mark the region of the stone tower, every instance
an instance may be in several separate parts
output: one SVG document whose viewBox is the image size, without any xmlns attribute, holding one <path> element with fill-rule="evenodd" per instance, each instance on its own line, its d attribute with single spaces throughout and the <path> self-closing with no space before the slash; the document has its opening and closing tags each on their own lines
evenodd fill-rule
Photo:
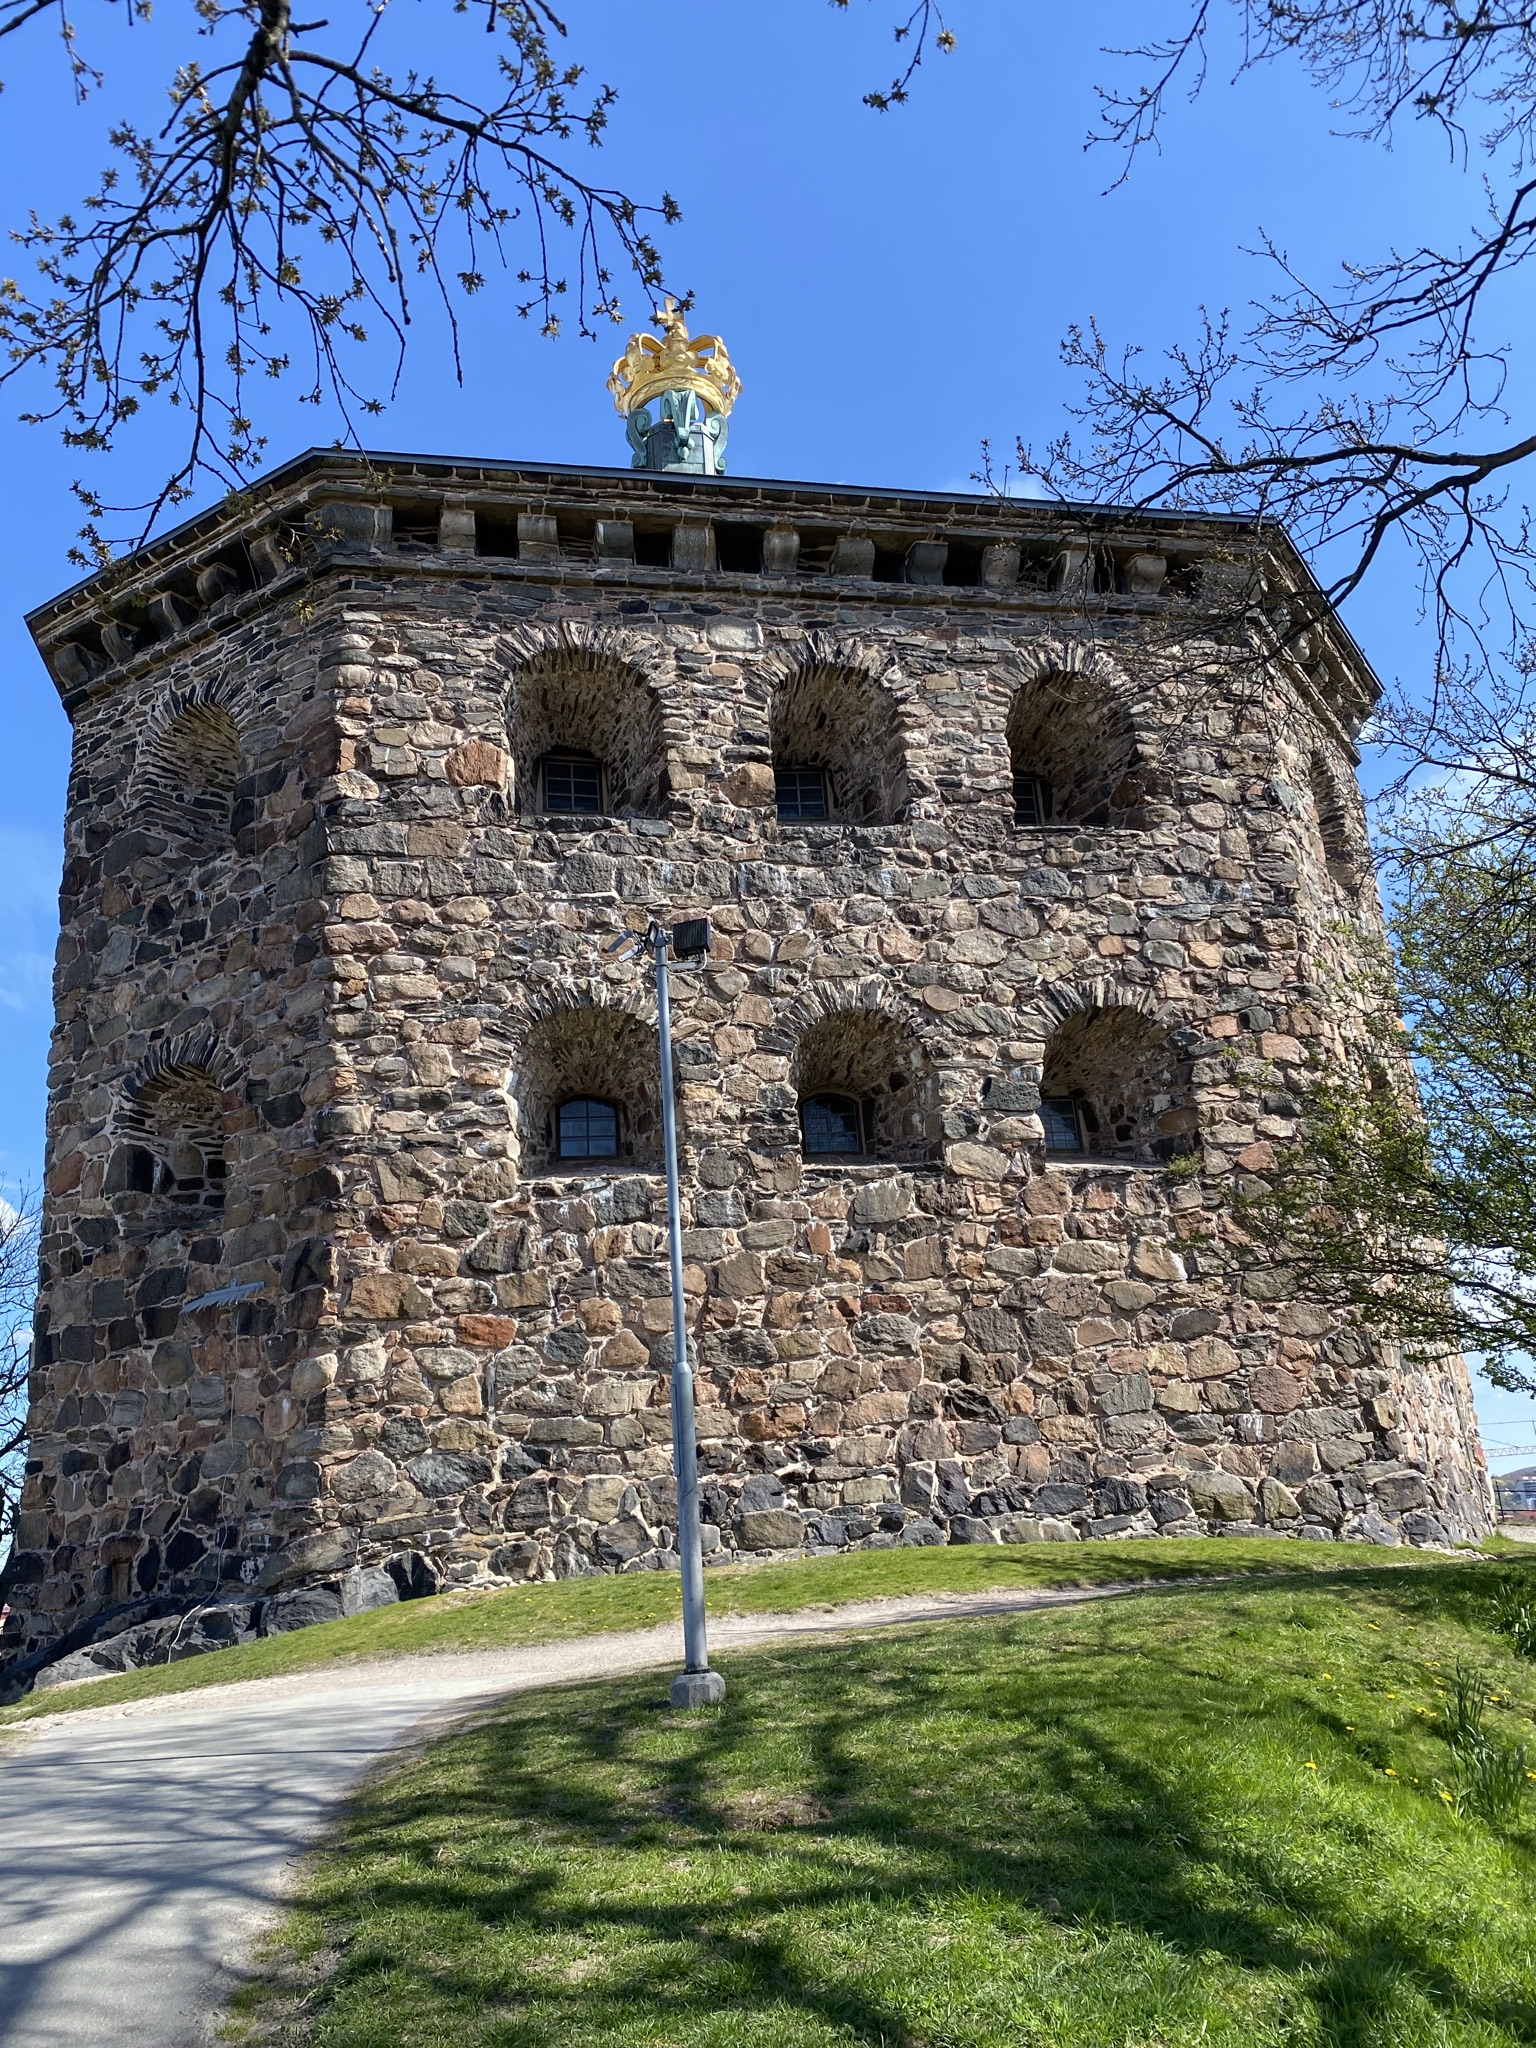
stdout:
<svg viewBox="0 0 1536 2048">
<path fill-rule="evenodd" d="M 629 437 L 640 467 L 588 470 L 315 452 L 37 611 L 30 622 L 73 722 L 31 1459 L 13 1577 L 14 1647 L 131 1603 L 277 1588 L 414 1549 L 458 1582 L 666 1564 L 670 1551 L 669 1348 L 654 1012 L 645 974 L 603 951 L 626 926 L 709 913 L 714 955 L 675 985 L 690 1325 L 696 1337 L 706 1539 L 716 1556 L 827 1546 L 1225 1530 L 1433 1544 L 1485 1529 L 1489 1495 L 1462 1365 L 1405 1361 L 1239 1258 L 1226 1218 L 1234 1184 L 1292 1132 L 1303 1074 L 1348 1049 L 1352 952 L 1381 936 L 1351 746 L 1377 685 L 1339 624 L 1284 629 L 1316 588 L 1284 538 L 1226 521 L 724 478 L 700 417 L 677 405 Z"/>
</svg>

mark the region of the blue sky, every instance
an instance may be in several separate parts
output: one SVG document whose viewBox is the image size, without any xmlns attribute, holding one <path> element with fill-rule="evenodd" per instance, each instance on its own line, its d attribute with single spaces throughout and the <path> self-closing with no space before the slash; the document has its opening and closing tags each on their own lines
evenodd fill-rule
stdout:
<svg viewBox="0 0 1536 2048">
<path fill-rule="evenodd" d="M 1083 152 L 1099 84 L 1116 69 L 1100 52 L 1183 19 L 1183 0 L 1102 0 L 1065 9 L 1035 0 L 948 0 L 959 48 L 926 63 L 909 106 L 880 117 L 860 97 L 892 75 L 894 0 L 854 0 L 846 15 L 817 0 L 669 0 L 661 35 L 654 11 L 611 0 L 567 0 L 573 49 L 621 95 L 596 169 L 636 194 L 671 189 L 685 218 L 662 238 L 671 277 L 699 295 L 695 322 L 724 332 L 746 384 L 731 427 L 734 474 L 967 489 L 985 436 L 1003 448 L 1056 431 L 1074 389 L 1057 356 L 1066 326 L 1095 315 L 1111 337 L 1157 346 L 1191 333 L 1200 307 L 1241 306 L 1264 290 L 1264 268 L 1248 254 L 1265 229 L 1312 275 L 1396 242 L 1454 238 L 1478 203 L 1473 179 L 1455 172 L 1432 133 L 1407 133 L 1390 153 L 1334 132 L 1345 125 L 1295 69 L 1276 67 L 1231 85 L 1235 45 L 1219 57 L 1198 105 L 1176 104 L 1160 153 L 1146 153 L 1127 184 L 1105 193 L 1119 166 L 1107 151 Z M 38 1177 L 60 830 L 68 729 L 20 614 L 74 579 L 64 555 L 79 521 L 67 488 L 79 466 L 45 430 L 16 424 L 22 397 L 0 405 L 0 603 L 5 713 L 0 790 L 0 1185 Z M 398 398 L 368 438 L 382 449 L 623 464 L 628 451 L 602 382 L 623 340 L 549 342 L 512 314 L 514 290 L 493 275 L 466 329 L 464 387 L 454 385 L 433 317 L 422 317 Z M 86 17 L 81 36 L 117 89 L 77 111 L 62 64 L 40 25 L 28 50 L 7 52 L 0 178 L 7 219 L 75 204 L 124 97 L 145 110 L 186 48 L 187 0 L 164 0 L 148 27 Z M 1350 625 L 1384 678 L 1421 674 L 1428 652 L 1407 574 L 1389 570 L 1349 607 Z M 422 65 L 480 61 L 488 40 L 436 0 L 405 0 L 394 33 Z M 264 418 L 273 462 L 339 433 L 337 419 L 280 400 Z M 1536 1446 L 1536 1403 L 1479 1389 L 1490 1445 Z M 96 480 L 124 499 L 154 473 L 154 431 L 142 431 Z"/>
</svg>

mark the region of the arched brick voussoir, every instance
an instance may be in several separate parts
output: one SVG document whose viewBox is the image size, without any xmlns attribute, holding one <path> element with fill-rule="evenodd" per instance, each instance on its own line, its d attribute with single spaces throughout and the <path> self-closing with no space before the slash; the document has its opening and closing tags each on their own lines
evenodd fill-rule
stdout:
<svg viewBox="0 0 1536 2048">
<path fill-rule="evenodd" d="M 807 1029 L 831 1019 L 862 1014 L 880 1017 L 907 1034 L 934 1067 L 946 1063 L 950 1053 L 950 1040 L 942 1024 L 916 1006 L 899 986 L 886 978 L 871 977 L 855 982 L 809 982 L 759 1035 L 764 1049 L 791 1057 Z"/>
<path fill-rule="evenodd" d="M 1162 731 L 1156 682 L 1148 676 L 1136 677 L 1111 651 L 1096 641 L 1064 633 L 1050 633 L 1022 642 L 994 659 L 992 670 L 1010 705 L 1019 689 L 1041 685 L 1055 679 L 1097 686 L 1116 706 L 1127 725 L 1138 750 L 1149 757 L 1157 748 Z"/>
<path fill-rule="evenodd" d="M 921 684 L 908 675 L 893 652 L 876 641 L 856 635 L 837 635 L 814 629 L 783 640 L 743 664 L 744 674 L 770 690 L 805 669 L 832 668 L 857 672 L 888 695 L 898 707 L 908 707 L 917 697 Z"/>
<path fill-rule="evenodd" d="M 1116 656 L 1099 642 L 1067 633 L 1049 633 L 1021 642 L 996 658 L 992 671 L 1009 690 L 1059 676 L 1095 682 L 1122 701 L 1139 734 L 1150 744 L 1158 732 L 1154 691 L 1147 682 L 1139 682 Z"/>
<path fill-rule="evenodd" d="M 127 786 L 128 805 L 135 807 L 158 804 L 168 792 L 173 763 L 168 758 L 168 741 L 178 723 L 202 714 L 224 714 L 239 736 L 250 730 L 255 714 L 249 680 L 244 675 L 220 675 L 201 677 L 189 683 L 161 691 L 153 701 L 138 738 Z"/>
<path fill-rule="evenodd" d="M 1173 1032 L 1186 1022 L 1178 1011 L 1145 989 L 1105 978 L 1081 983 L 1062 983 L 1040 988 L 1028 998 L 1019 1016 L 1019 1036 L 1043 1041 L 1072 1017 L 1098 1010 L 1134 1010 L 1164 1031 Z"/>
<path fill-rule="evenodd" d="M 143 1055 L 122 1082 L 118 1121 L 131 1114 L 132 1106 L 173 1071 L 191 1071 L 203 1074 L 225 1096 L 242 1087 L 243 1069 L 235 1055 L 225 1046 L 211 1026 L 205 1024 L 172 1038 L 162 1040 Z"/>
<path fill-rule="evenodd" d="M 486 1020 L 482 1042 L 513 1060 L 532 1028 L 552 1016 L 574 1010 L 610 1011 L 629 1014 L 654 1027 L 657 1021 L 657 1004 L 648 978 L 641 979 L 644 969 L 634 968 L 632 983 L 617 985 L 595 974 L 584 979 L 570 978 L 551 985 L 519 987 L 497 1020 Z"/>
</svg>

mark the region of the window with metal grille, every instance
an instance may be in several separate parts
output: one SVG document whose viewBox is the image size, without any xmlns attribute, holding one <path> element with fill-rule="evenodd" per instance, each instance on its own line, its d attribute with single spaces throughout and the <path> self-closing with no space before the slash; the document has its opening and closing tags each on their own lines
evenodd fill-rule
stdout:
<svg viewBox="0 0 1536 2048">
<path fill-rule="evenodd" d="M 549 753 L 542 762 L 544 810 L 554 813 L 595 815 L 602 812 L 602 766 L 594 756 L 573 752 Z"/>
<path fill-rule="evenodd" d="M 571 1099 L 561 1104 L 557 1112 L 557 1153 L 561 1159 L 606 1159 L 616 1157 L 618 1150 L 618 1120 L 615 1106 L 600 1099 L 583 1097 Z"/>
<path fill-rule="evenodd" d="M 775 770 L 777 817 L 782 821 L 807 820 L 825 820 L 828 815 L 827 786 L 825 773 L 821 769 L 801 768 Z"/>
<path fill-rule="evenodd" d="M 1015 823 L 1027 827 L 1041 826 L 1048 822 L 1051 810 L 1049 785 L 1041 778 L 1024 775 L 1015 775 L 1014 783 Z"/>
<path fill-rule="evenodd" d="M 814 1157 L 859 1154 L 864 1148 L 860 1105 L 852 1098 L 829 1094 L 809 1097 L 800 1105 L 804 1155 Z"/>
<path fill-rule="evenodd" d="M 1081 1121 L 1077 1102 L 1071 1096 L 1045 1097 L 1041 1103 L 1040 1114 L 1045 1134 L 1046 1152 L 1079 1153 L 1084 1149 Z"/>
</svg>

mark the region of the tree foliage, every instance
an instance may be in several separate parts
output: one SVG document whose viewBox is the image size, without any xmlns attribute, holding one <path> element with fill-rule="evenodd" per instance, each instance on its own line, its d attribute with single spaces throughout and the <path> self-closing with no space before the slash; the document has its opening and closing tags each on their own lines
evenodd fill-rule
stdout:
<svg viewBox="0 0 1536 2048">
<path fill-rule="evenodd" d="M 1395 1336 L 1480 1353 L 1492 1378 L 1505 1387 L 1536 1390 L 1536 920 L 1536 720 L 1514 693 L 1495 703 L 1462 689 L 1443 698 L 1435 716 L 1437 745 L 1452 731 L 1461 736 L 1450 779 L 1398 797 L 1386 812 L 1395 885 L 1388 914 L 1393 953 L 1364 975 L 1358 992 L 1371 1027 L 1351 1072 L 1321 1075 L 1309 1101 L 1303 1136 L 1244 1205 L 1248 1226 L 1274 1257 L 1301 1270 L 1311 1290 L 1347 1304 Z"/>
</svg>

